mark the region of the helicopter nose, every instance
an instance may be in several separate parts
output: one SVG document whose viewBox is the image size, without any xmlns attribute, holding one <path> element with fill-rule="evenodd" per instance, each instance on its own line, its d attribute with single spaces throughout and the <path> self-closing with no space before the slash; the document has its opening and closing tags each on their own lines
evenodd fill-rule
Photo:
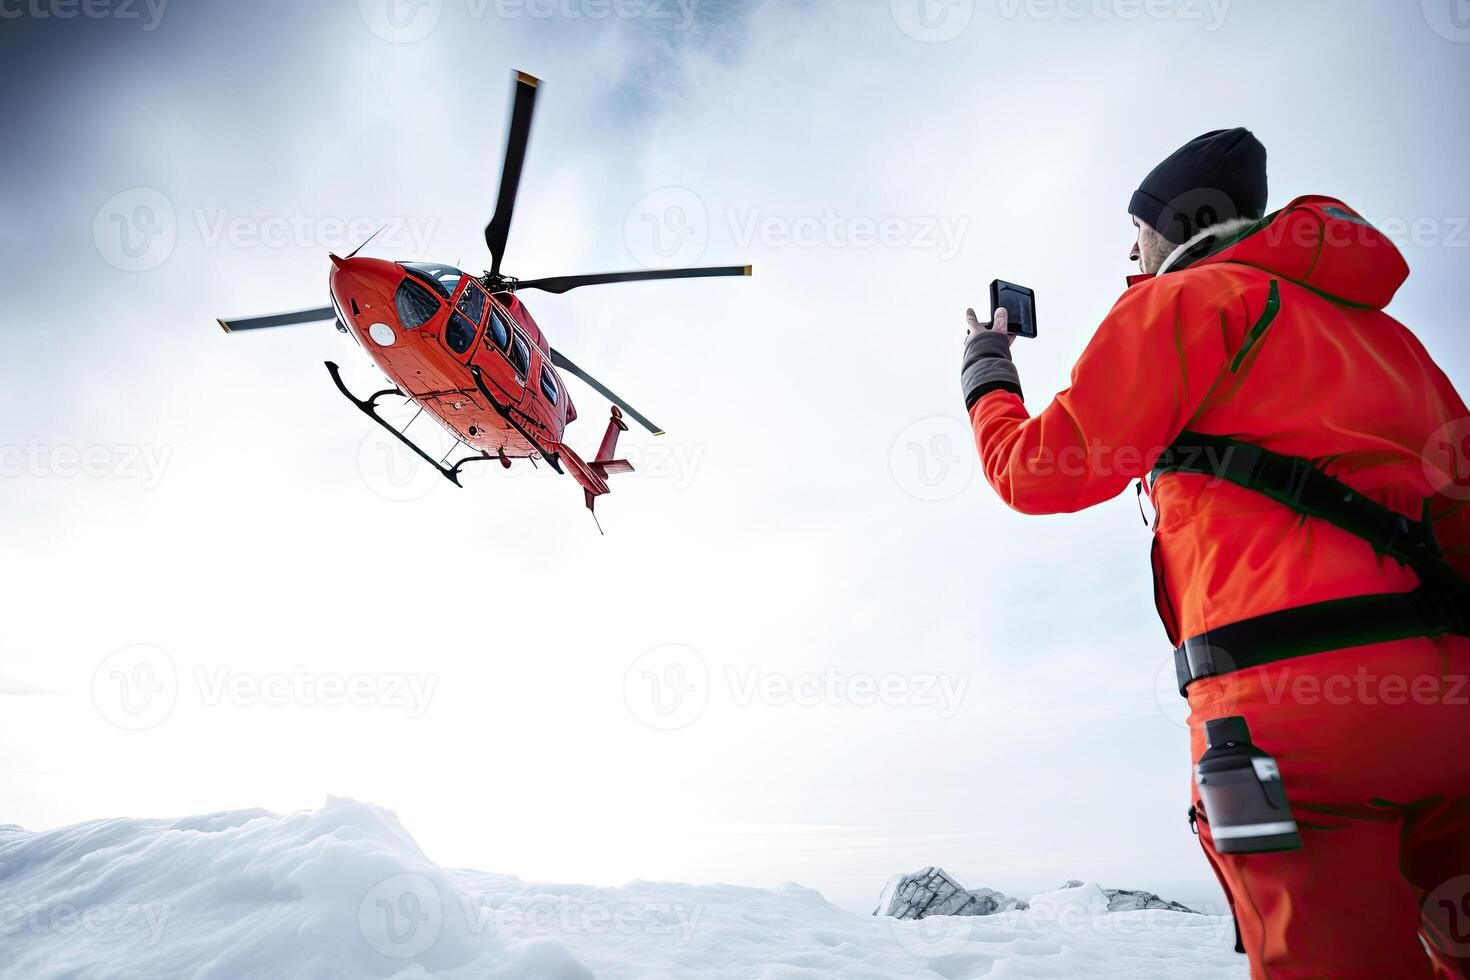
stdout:
<svg viewBox="0 0 1470 980">
<path fill-rule="evenodd" d="M 392 295 L 403 274 L 394 263 L 382 259 L 363 257 L 344 258 L 331 254 L 333 268 L 330 279 L 330 285 L 341 309 L 355 319 L 368 314 L 371 309 L 377 318 L 382 319 L 387 311 L 392 309 Z"/>
</svg>

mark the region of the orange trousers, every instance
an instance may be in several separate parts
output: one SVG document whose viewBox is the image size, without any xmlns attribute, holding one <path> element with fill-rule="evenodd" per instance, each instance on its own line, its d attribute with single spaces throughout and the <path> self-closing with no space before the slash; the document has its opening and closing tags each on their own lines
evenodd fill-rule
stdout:
<svg viewBox="0 0 1470 980">
<path fill-rule="evenodd" d="M 1406 640 L 1315 655 L 1194 682 L 1189 689 L 1192 760 L 1204 752 L 1203 721 L 1239 714 L 1247 720 L 1254 742 L 1277 760 L 1302 841 L 1299 851 L 1228 856 L 1214 851 L 1206 818 L 1199 825 L 1202 844 L 1231 900 L 1254 980 L 1298 978 L 1398 978 L 1470 977 L 1470 639 L 1457 636 Z"/>
</svg>

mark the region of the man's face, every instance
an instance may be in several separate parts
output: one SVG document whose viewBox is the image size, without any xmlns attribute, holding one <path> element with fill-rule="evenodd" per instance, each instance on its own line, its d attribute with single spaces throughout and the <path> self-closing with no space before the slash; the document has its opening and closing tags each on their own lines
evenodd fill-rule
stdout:
<svg viewBox="0 0 1470 980">
<path fill-rule="evenodd" d="M 1133 216 L 1132 221 L 1135 228 L 1135 240 L 1129 255 L 1130 261 L 1137 262 L 1142 273 L 1152 275 L 1157 272 L 1174 248 L 1173 244 L 1152 228 L 1141 223 L 1137 218 Z"/>
</svg>

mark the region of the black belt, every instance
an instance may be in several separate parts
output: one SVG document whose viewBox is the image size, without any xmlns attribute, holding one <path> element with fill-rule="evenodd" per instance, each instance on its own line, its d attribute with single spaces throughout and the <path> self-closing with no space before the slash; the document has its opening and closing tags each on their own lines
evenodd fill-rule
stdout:
<svg viewBox="0 0 1470 980">
<path fill-rule="evenodd" d="M 1402 639 L 1451 633 L 1470 635 L 1470 584 L 1447 563 L 1435 537 L 1427 500 L 1420 521 L 1412 521 L 1323 471 L 1310 460 L 1287 456 L 1225 436 L 1185 431 L 1159 458 L 1153 473 L 1154 479 L 1171 471 L 1204 475 L 1258 492 L 1298 513 L 1329 522 L 1371 544 L 1375 554 L 1387 555 L 1417 573 L 1421 583 L 1414 591 L 1351 597 L 1294 607 L 1230 624 L 1185 640 L 1173 653 L 1180 694 L 1195 680 L 1312 654 Z"/>
<path fill-rule="evenodd" d="M 1466 634 L 1466 610 L 1458 591 L 1426 585 L 1409 592 L 1350 597 L 1294 607 L 1240 621 L 1191 637 L 1174 651 L 1175 670 L 1181 696 L 1193 681 L 1317 653 L 1410 638 L 1436 636 L 1448 633 Z"/>
</svg>

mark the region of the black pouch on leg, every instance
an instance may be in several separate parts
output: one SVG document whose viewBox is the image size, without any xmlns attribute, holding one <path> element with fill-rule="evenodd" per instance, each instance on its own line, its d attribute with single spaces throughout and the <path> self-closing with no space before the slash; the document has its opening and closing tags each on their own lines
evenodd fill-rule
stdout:
<svg viewBox="0 0 1470 980">
<path fill-rule="evenodd" d="M 1290 810 L 1280 772 L 1274 759 L 1252 743 L 1244 717 L 1233 716 L 1205 721 L 1204 726 L 1208 747 L 1195 767 L 1196 783 L 1204 810 L 1208 817 L 1213 846 L 1221 854 L 1243 854 L 1293 850 L 1301 847 L 1299 832 Z"/>
</svg>

